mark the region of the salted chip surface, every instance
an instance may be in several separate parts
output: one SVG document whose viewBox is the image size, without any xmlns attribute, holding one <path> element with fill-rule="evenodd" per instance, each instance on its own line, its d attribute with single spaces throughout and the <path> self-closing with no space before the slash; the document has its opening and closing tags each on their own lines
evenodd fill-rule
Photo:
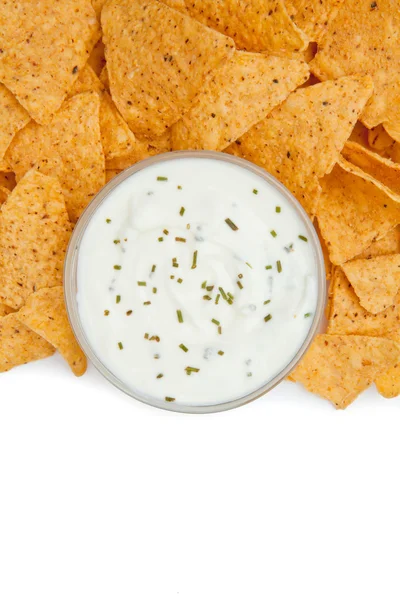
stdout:
<svg viewBox="0 0 400 600">
<path fill-rule="evenodd" d="M 334 274 L 330 296 L 330 308 L 328 318 L 328 333 L 333 334 L 346 334 L 379 336 L 387 334 L 398 329 L 400 324 L 400 294 L 396 295 L 395 304 L 389 307 L 384 311 L 376 315 L 369 312 L 361 306 L 359 299 L 346 276 L 341 268 L 336 268 Z"/>
<path fill-rule="evenodd" d="M 339 7 L 343 2 L 343 0 L 290 0 L 290 5 L 289 14 L 299 28 L 309 37 L 310 41 L 318 41 L 324 33 L 328 23 L 331 20 L 336 16 Z"/>
<path fill-rule="evenodd" d="M 92 4 L 98 18 L 100 19 L 101 11 L 106 1 L 107 0 L 91 0 Z"/>
<path fill-rule="evenodd" d="M 354 164 L 375 179 L 390 189 L 395 193 L 399 195 L 400 202 L 400 165 L 388 159 L 384 158 L 354 142 L 347 142 L 342 152 L 343 156 L 350 162 Z"/>
<path fill-rule="evenodd" d="M 67 362 L 76 376 L 80 376 L 85 373 L 87 366 L 87 362 L 86 357 L 79 346 L 75 338 L 69 322 L 64 301 L 63 286 L 58 286 L 51 288 L 44 288 L 30 295 L 27 300 L 25 306 L 17 313 L 17 317 L 21 322 L 56 348 Z"/>
<path fill-rule="evenodd" d="M 397 363 L 380 376 L 375 381 L 376 387 L 380 395 L 386 398 L 393 398 L 400 395 L 400 362 Z M 387 337 L 400 345 L 400 331 L 396 331 L 389 334 Z"/>
<path fill-rule="evenodd" d="M 17 317 L 17 313 L 13 313 L 0 317 L 0 372 L 5 372 L 10 370 L 14 367 L 21 365 L 50 356 L 55 352 L 54 348 L 45 340 L 19 321 Z"/>
<path fill-rule="evenodd" d="M 297 26 L 290 17 L 283 0 L 249 0 L 245 2 L 241 0 L 185 0 L 186 7 L 189 14 L 206 25 L 219 31 L 233 38 L 238 48 L 258 52 L 264 51 L 277 52 L 299 52 L 306 49 L 308 42 L 308 37 Z"/>
<path fill-rule="evenodd" d="M 368 0 L 346 0 L 339 9 L 335 18 L 327 24 L 326 33 L 320 41 L 317 55 L 310 65 L 312 71 L 321 79 L 332 79 L 345 75 L 361 74 L 362 73 L 371 75 L 374 82 L 374 94 L 363 112 L 362 121 L 370 128 L 387 120 L 389 109 L 393 101 L 400 93 L 400 14 L 398 3 L 393 0 L 379 0 L 375 2 Z"/>
<path fill-rule="evenodd" d="M 388 231 L 400 223 L 400 203 L 396 201 L 398 197 L 390 190 L 353 165 L 343 159 L 335 166 L 332 172 L 320 180 L 322 192 L 317 214 L 321 232 L 326 242 L 331 260 L 333 264 L 339 265 L 353 258 L 363 252 L 376 239 L 384 237 Z"/>
<path fill-rule="evenodd" d="M 28 0 L 3 0 L 0 12 L 0 81 L 5 84 L 35 121 L 42 124 L 49 123 L 55 113 L 60 107 L 67 93 L 79 75 L 100 35 L 99 26 L 90 0 L 65 0 L 58 2 L 51 0 L 42 0 L 35 2 Z"/>
<path fill-rule="evenodd" d="M 15 97 L 4 85 L 0 84 L 0 121 L 1 125 L 0 130 L 0 158 L 3 158 L 7 149 L 16 133 L 21 129 L 30 121 L 30 117 L 27 112 L 16 99 Z"/>
<path fill-rule="evenodd" d="M 391 340 L 377 337 L 344 335 L 325 335 L 317 335 L 306 355 L 291 375 L 292 380 L 302 383 L 306 389 L 331 401 L 337 409 L 345 408 L 382 373 L 397 362 L 400 352 L 399 346 Z"/>
<path fill-rule="evenodd" d="M 1 172 L 0 170 L 0 186 L 6 188 L 11 191 L 15 187 L 16 183 L 15 177 L 14 173 L 10 172 Z"/>
<path fill-rule="evenodd" d="M 166 152 L 171 151 L 171 131 L 167 130 L 164 135 L 150 140 L 136 138 L 136 142 L 135 146 L 131 152 L 123 156 L 117 157 L 107 161 L 106 166 L 107 170 L 123 170 L 131 166 L 140 160 Z"/>
<path fill-rule="evenodd" d="M 173 150 L 188 149 L 222 150 L 246 132 L 255 124 L 267 116 L 272 109 L 285 100 L 289 93 L 308 78 L 309 72 L 306 63 L 278 57 L 238 51 L 234 56 L 215 71 L 204 88 L 195 99 L 191 109 L 172 128 L 172 146 Z"/>
<path fill-rule="evenodd" d="M 91 67 L 97 76 L 101 76 L 100 75 L 106 63 L 104 45 L 101 39 L 96 43 L 88 59 L 87 66 Z"/>
<path fill-rule="evenodd" d="M 32 170 L 18 184 L 2 207 L 0 213 L 0 301 L 15 309 L 19 309 L 31 293 L 44 287 L 50 287 L 62 284 L 64 258 L 71 231 L 71 225 L 69 221 L 61 188 L 57 180 Z"/>
<path fill-rule="evenodd" d="M 331 171 L 358 118 L 372 92 L 372 82 L 368 77 L 348 77 L 297 90 L 291 94 L 283 104 L 275 109 L 262 121 L 253 127 L 227 150 L 263 167 L 288 187 L 311 216 L 315 214 L 319 196 L 319 184 L 318 179 Z"/>
<path fill-rule="evenodd" d="M 0 303 L 0 317 L 3 317 L 9 314 L 14 312 L 14 310 L 6 305 Z"/>
<path fill-rule="evenodd" d="M 10 190 L 7 188 L 3 186 L 0 186 L 0 205 L 6 201 L 10 193 Z"/>
<path fill-rule="evenodd" d="M 400 254 L 381 256 L 370 259 L 359 259 L 353 260 L 343 265 L 343 269 L 346 275 L 359 299 L 361 305 L 368 311 L 374 314 L 380 313 L 390 306 L 394 304 L 398 292 L 400 287 Z"/>
<path fill-rule="evenodd" d="M 378 240 L 373 241 L 371 245 L 356 257 L 362 259 L 360 258 L 370 259 L 374 257 L 393 254 L 400 253 L 400 232 L 399 227 L 396 227 L 391 230 L 383 237 Z"/>
<path fill-rule="evenodd" d="M 189 109 L 194 98 L 202 88 L 207 77 L 223 61 L 229 58 L 234 53 L 234 43 L 230 38 L 206 27 L 197 21 L 155 0 L 110 0 L 103 8 L 101 17 L 111 94 L 115 104 L 134 133 L 152 137 L 161 135 Z"/>
</svg>

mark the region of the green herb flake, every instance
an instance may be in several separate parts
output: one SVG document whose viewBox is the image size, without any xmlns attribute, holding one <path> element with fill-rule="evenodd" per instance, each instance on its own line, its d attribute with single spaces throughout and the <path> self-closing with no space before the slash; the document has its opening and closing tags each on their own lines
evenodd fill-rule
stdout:
<svg viewBox="0 0 400 600">
<path fill-rule="evenodd" d="M 145 301 L 144 303 L 143 301 L 143 305 L 148 306 L 146 305 L 151 305 L 151 301 Z"/>
<path fill-rule="evenodd" d="M 114 270 L 121 270 L 122 268 L 122 266 L 120 265 L 114 265 Z"/>
<path fill-rule="evenodd" d="M 211 286 L 206 286 L 206 290 L 210 292 L 213 291 L 214 287 L 214 285 L 209 285 Z"/>
<path fill-rule="evenodd" d="M 123 350 L 123 346 L 122 342 L 118 342 L 118 346 L 120 350 Z"/>
<path fill-rule="evenodd" d="M 121 300 L 121 296 L 119 295 L 117 295 L 116 298 L 116 304 L 119 304 Z"/>
<path fill-rule="evenodd" d="M 106 221 L 107 224 L 111 223 L 111 219 L 107 218 Z"/>
<path fill-rule="evenodd" d="M 278 273 L 281 273 L 282 271 L 282 265 L 280 260 L 279 259 L 276 263 Z"/>
<path fill-rule="evenodd" d="M 238 274 L 238 278 L 241 279 L 243 278 L 243 274 Z"/>
<path fill-rule="evenodd" d="M 271 320 L 272 319 L 272 315 L 270 314 L 269 314 L 264 317 L 264 321 L 267 322 Z"/>
<path fill-rule="evenodd" d="M 224 351 L 220 350 L 218 351 L 218 355 L 223 356 L 224 355 Z"/>
<path fill-rule="evenodd" d="M 152 272 L 153 274 L 156 270 L 156 265 L 152 265 L 151 273 Z"/>
<path fill-rule="evenodd" d="M 127 316 L 129 316 L 134 312 L 132 310 L 128 310 L 126 313 Z"/>
<path fill-rule="evenodd" d="M 237 231 L 239 229 L 233 221 L 229 218 L 228 217 L 225 221 L 230 228 L 234 231 Z"/>
<path fill-rule="evenodd" d="M 174 402 L 175 400 L 175 398 L 174 397 L 170 397 L 166 396 L 165 399 L 166 402 Z"/>
<path fill-rule="evenodd" d="M 253 194 L 257 195 L 258 194 L 258 190 L 257 189 L 253 189 Z"/>
<path fill-rule="evenodd" d="M 250 268 L 253 269 L 252 265 L 248 262 L 244 263 Z"/>
<path fill-rule="evenodd" d="M 164 375 L 161 373 L 160 373 L 155 377 L 158 379 L 162 378 Z"/>
<path fill-rule="evenodd" d="M 280 206 L 276 206 L 275 211 L 277 213 L 281 213 L 281 208 Z"/>
<path fill-rule="evenodd" d="M 213 323 L 218 326 L 220 325 L 220 322 L 217 320 L 213 318 L 211 321 Z"/>
<path fill-rule="evenodd" d="M 201 287 L 202 289 L 206 289 L 207 284 L 207 280 L 206 279 L 203 283 L 202 281 Z"/>
<path fill-rule="evenodd" d="M 182 312 L 181 310 L 177 310 L 176 312 L 177 314 L 177 318 L 179 323 L 183 323 L 184 321 L 183 317 Z"/>
<path fill-rule="evenodd" d="M 165 235 L 169 235 L 169 231 L 166 229 L 164 229 L 163 232 Z"/>
<path fill-rule="evenodd" d="M 183 216 L 185 212 L 185 208 L 183 206 L 181 207 L 179 212 L 180 216 Z M 178 188 L 179 190 L 179 185 Z"/>
<path fill-rule="evenodd" d="M 164 240 L 164 238 L 163 237 L 159 237 L 158 240 L 159 242 L 163 242 Z"/>
<path fill-rule="evenodd" d="M 266 305 L 270 303 L 271 302 L 270 298 L 269 300 L 264 301 L 264 305 Z"/>
<path fill-rule="evenodd" d="M 189 375 L 192 373 L 197 373 L 201 370 L 199 368 L 193 367 L 188 366 L 188 367 L 184 368 L 188 376 Z"/>
<path fill-rule="evenodd" d="M 108 310 L 104 310 L 104 316 L 108 316 L 110 313 L 110 311 Z"/>
<path fill-rule="evenodd" d="M 265 268 L 267 270 L 271 270 L 272 269 L 272 265 L 266 265 Z"/>
<path fill-rule="evenodd" d="M 157 293 L 157 289 L 158 288 L 154 287 L 152 289 L 153 294 L 156 294 Z"/>
<path fill-rule="evenodd" d="M 147 286 L 147 283 L 144 281 L 138 281 L 137 284 L 139 286 Z"/>
<path fill-rule="evenodd" d="M 227 301 L 228 299 L 226 294 L 222 287 L 220 287 L 218 288 L 223 299 Z"/>
<path fill-rule="evenodd" d="M 154 335 L 150 337 L 149 340 L 149 341 L 153 341 L 160 342 L 160 337 L 158 335 Z"/>
<path fill-rule="evenodd" d="M 220 325 L 218 328 L 218 334 L 222 334 L 222 328 Z"/>
<path fill-rule="evenodd" d="M 210 301 L 213 299 L 208 295 L 204 295 L 203 298 L 205 300 Z"/>
<path fill-rule="evenodd" d="M 308 318 L 312 316 L 312 314 L 310 311 L 309 313 L 305 313 L 304 316 L 304 318 Z"/>
<path fill-rule="evenodd" d="M 242 284 L 239 280 L 236 282 L 239 288 L 242 289 L 243 289 L 243 285 Z"/>
<path fill-rule="evenodd" d="M 302 235 L 299 235 L 298 238 L 303 241 L 306 242 L 308 242 L 308 238 Z"/>
<path fill-rule="evenodd" d="M 216 298 L 215 299 L 215 304 L 218 304 L 219 303 L 220 295 L 221 294 L 217 294 Z"/>
<path fill-rule="evenodd" d="M 271 230 L 270 233 L 274 238 L 277 237 L 277 234 L 275 230 Z"/>
<path fill-rule="evenodd" d="M 168 181 L 168 178 L 163 176 L 157 176 L 157 181 Z"/>
<path fill-rule="evenodd" d="M 179 345 L 179 349 L 180 347 L 184 352 L 188 352 L 188 348 L 182 343 Z"/>
<path fill-rule="evenodd" d="M 147 333 L 144 334 L 144 339 L 149 339 L 149 334 Z"/>
<path fill-rule="evenodd" d="M 180 285 L 183 281 L 183 279 L 182 278 L 178 278 L 177 281 Z"/>
<path fill-rule="evenodd" d="M 174 275 L 170 275 L 170 279 L 172 280 L 176 278 L 175 277 Z"/>
<path fill-rule="evenodd" d="M 180 185 L 178 185 L 177 188 L 178 190 L 182 190 L 182 186 Z"/>
<path fill-rule="evenodd" d="M 177 242 L 186 243 L 187 239 L 186 241 L 186 238 L 179 237 L 175 237 L 175 241 Z"/>
<path fill-rule="evenodd" d="M 118 244 L 120 244 L 120 239 L 116 239 L 112 242 L 117 245 Z"/>
<path fill-rule="evenodd" d="M 158 360 L 160 358 L 160 354 L 154 354 L 153 357 L 154 359 Z"/>
<path fill-rule="evenodd" d="M 194 269 L 197 267 L 197 259 L 198 251 L 196 251 L 198 250 L 194 251 L 193 255 L 193 259 L 191 268 Z"/>
</svg>

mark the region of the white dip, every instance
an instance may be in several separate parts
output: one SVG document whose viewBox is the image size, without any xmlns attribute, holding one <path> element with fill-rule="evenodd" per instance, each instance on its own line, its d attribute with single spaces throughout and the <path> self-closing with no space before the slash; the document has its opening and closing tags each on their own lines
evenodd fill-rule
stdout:
<svg viewBox="0 0 400 600">
<path fill-rule="evenodd" d="M 289 202 L 271 185 L 247 169 L 208 158 L 173 158 L 166 162 L 150 166 L 131 176 L 113 190 L 93 215 L 84 234 L 79 253 L 78 274 L 78 303 L 80 318 L 88 340 L 97 356 L 110 371 L 140 396 L 184 404 L 215 404 L 241 397 L 259 388 L 276 376 L 294 357 L 307 336 L 317 304 L 317 260 L 303 221 Z"/>
</svg>

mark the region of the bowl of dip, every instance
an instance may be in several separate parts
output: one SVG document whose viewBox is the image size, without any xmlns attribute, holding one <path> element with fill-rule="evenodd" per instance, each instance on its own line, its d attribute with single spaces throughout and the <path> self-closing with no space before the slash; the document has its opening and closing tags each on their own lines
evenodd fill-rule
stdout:
<svg viewBox="0 0 400 600">
<path fill-rule="evenodd" d="M 298 363 L 318 330 L 325 302 L 325 275 L 323 257 L 317 234 L 304 209 L 285 187 L 264 170 L 245 160 L 222 153 L 207 151 L 183 151 L 159 155 L 135 164 L 111 180 L 92 201 L 75 227 L 66 258 L 64 284 L 67 309 L 73 330 L 84 351 L 95 366 L 112 384 L 132 397 L 156 407 L 182 412 L 207 413 L 238 407 L 263 395 L 285 378 Z"/>
</svg>

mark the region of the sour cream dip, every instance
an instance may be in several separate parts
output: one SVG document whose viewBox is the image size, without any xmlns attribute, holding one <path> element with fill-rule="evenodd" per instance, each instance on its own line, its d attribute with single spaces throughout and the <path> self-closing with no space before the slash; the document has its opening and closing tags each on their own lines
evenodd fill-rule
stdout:
<svg viewBox="0 0 400 600">
<path fill-rule="evenodd" d="M 281 190 L 249 167 L 249 163 L 221 154 L 222 160 L 209 157 L 211 153 L 175 154 L 146 165 L 113 187 L 92 212 L 81 235 L 77 261 L 77 312 L 84 337 L 98 359 L 133 395 L 151 403 L 196 406 L 218 405 L 248 396 L 276 378 L 299 353 L 315 321 L 319 303 L 320 251 L 310 233 L 312 227 L 301 211 Z"/>
</svg>

